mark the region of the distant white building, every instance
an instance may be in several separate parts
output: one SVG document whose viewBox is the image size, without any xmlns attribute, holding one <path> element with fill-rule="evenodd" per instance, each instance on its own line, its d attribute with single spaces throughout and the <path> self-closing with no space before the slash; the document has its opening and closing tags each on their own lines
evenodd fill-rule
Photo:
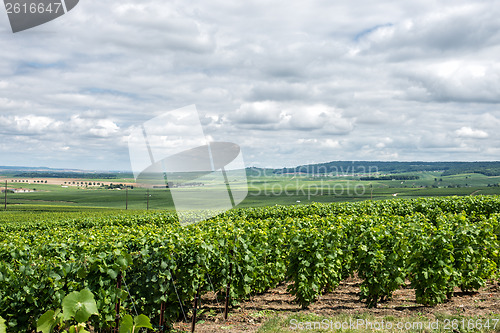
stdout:
<svg viewBox="0 0 500 333">
<path fill-rule="evenodd" d="M 16 189 L 7 189 L 8 193 L 26 193 L 35 192 L 34 190 L 30 189 L 18 188 L 14 188 Z M 5 193 L 5 189 L 2 189 L 1 192 L 4 193 Z"/>
</svg>

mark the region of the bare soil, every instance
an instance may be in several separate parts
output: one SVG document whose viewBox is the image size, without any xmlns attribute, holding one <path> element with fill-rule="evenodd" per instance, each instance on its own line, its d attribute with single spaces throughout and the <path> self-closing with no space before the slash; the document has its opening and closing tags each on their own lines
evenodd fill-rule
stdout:
<svg viewBox="0 0 500 333">
<path fill-rule="evenodd" d="M 273 316 L 285 317 L 295 314 L 314 314 L 319 316 L 330 317 L 341 314 L 347 315 L 368 314 L 378 317 L 412 317 L 423 316 L 433 320 L 436 314 L 444 315 L 487 316 L 500 314 L 500 285 L 496 282 L 492 282 L 475 293 L 464 293 L 457 289 L 453 298 L 447 302 L 433 307 L 423 306 L 416 303 L 414 291 L 408 284 L 395 292 L 392 299 L 379 304 L 374 308 L 369 309 L 364 302 L 359 301 L 360 284 L 362 281 L 356 278 L 351 278 L 343 281 L 332 293 L 323 295 L 306 309 L 301 309 L 299 305 L 294 302 L 293 297 L 286 291 L 287 285 L 281 285 L 262 294 L 253 296 L 248 300 L 230 309 L 228 320 L 224 320 L 224 300 L 217 300 L 214 294 L 207 294 L 202 296 L 200 313 L 196 326 L 196 332 L 200 333 L 217 332 L 256 332 L 263 323 Z M 191 323 L 178 322 L 174 326 L 177 330 L 190 332 Z"/>
</svg>

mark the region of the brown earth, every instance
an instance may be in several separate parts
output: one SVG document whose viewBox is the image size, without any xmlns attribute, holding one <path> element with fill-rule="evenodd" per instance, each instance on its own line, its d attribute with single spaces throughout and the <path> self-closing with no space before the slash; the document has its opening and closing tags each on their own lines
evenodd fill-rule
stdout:
<svg viewBox="0 0 500 333">
<path fill-rule="evenodd" d="M 34 185 L 59 185 L 63 186 L 65 185 L 73 187 L 80 187 L 83 185 L 76 185 L 76 183 L 87 182 L 98 183 L 106 185 L 115 184 L 120 183 L 126 185 L 135 185 L 135 183 L 127 183 L 120 181 L 119 182 L 111 180 L 101 181 L 103 180 L 94 180 L 75 178 L 0 178 L 0 185 L 6 181 L 8 182 L 8 187 L 22 188 L 31 187 Z M 96 185 L 89 185 L 89 187 L 99 187 Z"/>
<path fill-rule="evenodd" d="M 196 326 L 196 332 L 202 333 L 215 332 L 256 332 L 263 323 L 273 316 L 285 317 L 295 314 L 313 314 L 326 317 L 342 314 L 346 315 L 369 314 L 375 317 L 412 317 L 423 316 L 435 321 L 435 314 L 448 315 L 479 316 L 500 315 L 500 285 L 494 281 L 475 293 L 464 293 L 457 289 L 454 296 L 449 302 L 432 307 L 416 304 L 414 290 L 408 285 L 394 292 L 393 299 L 380 304 L 375 308 L 368 309 L 364 302 L 359 301 L 359 293 L 361 280 L 354 278 L 343 281 L 333 292 L 321 296 L 318 301 L 312 304 L 306 309 L 301 309 L 299 305 L 293 302 L 293 297 L 286 290 L 287 285 L 281 285 L 262 294 L 257 295 L 235 307 L 230 309 L 228 320 L 224 321 L 224 300 L 220 298 L 217 302 L 214 294 L 207 294 L 202 296 L 200 313 Z M 191 323 L 178 322 L 174 326 L 177 330 L 190 332 Z"/>
</svg>

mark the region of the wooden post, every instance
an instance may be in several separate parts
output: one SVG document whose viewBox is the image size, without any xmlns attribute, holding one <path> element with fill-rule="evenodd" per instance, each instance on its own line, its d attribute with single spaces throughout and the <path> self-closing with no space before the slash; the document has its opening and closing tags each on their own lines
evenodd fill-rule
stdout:
<svg viewBox="0 0 500 333">
<path fill-rule="evenodd" d="M 159 329 L 159 333 L 164 333 L 164 314 L 166 305 L 165 302 L 163 302 L 161 303 L 160 312 Z"/>
<path fill-rule="evenodd" d="M 147 196 L 146 194 L 147 200 L 147 210 L 149 210 L 149 189 L 147 189 Z"/>
<path fill-rule="evenodd" d="M 126 210 L 128 210 L 128 186 L 126 186 Z"/>
<path fill-rule="evenodd" d="M 120 332 L 119 331 L 120 315 L 120 299 L 118 299 L 115 306 L 115 310 L 116 314 L 115 315 L 115 327 L 113 328 L 113 332 L 116 333 Z M 122 280 L 122 276 L 121 272 L 120 272 L 117 278 L 117 288 L 120 289 L 121 289 Z"/>
<path fill-rule="evenodd" d="M 228 316 L 229 301 L 230 293 L 230 288 L 232 276 L 232 261 L 230 262 L 229 271 L 229 277 L 227 283 L 226 290 L 225 309 L 224 316 L 224 320 L 227 320 Z"/>
<path fill-rule="evenodd" d="M 7 183 L 7 179 L 5 182 L 5 196 L 4 205 L 4 209 L 7 210 L 7 188 L 8 184 Z"/>
<path fill-rule="evenodd" d="M 197 310 L 197 305 L 200 293 L 200 290 L 198 289 L 197 293 L 194 300 L 193 309 L 193 313 L 191 329 L 191 333 L 194 333 L 195 329 L 196 322 Z"/>
</svg>

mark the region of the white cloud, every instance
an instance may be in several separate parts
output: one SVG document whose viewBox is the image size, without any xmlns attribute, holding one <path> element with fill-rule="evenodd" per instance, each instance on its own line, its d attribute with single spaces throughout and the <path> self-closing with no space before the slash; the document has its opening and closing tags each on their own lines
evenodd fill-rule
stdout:
<svg viewBox="0 0 500 333">
<path fill-rule="evenodd" d="M 266 2 L 262 0 L 240 3 L 217 0 L 211 1 L 109 1 L 85 0 L 66 15 L 45 25 L 16 34 L 10 33 L 6 14 L 0 17 L 0 143 L 0 152 L 8 164 L 80 167 L 83 159 L 88 168 L 130 168 L 126 140 L 132 128 L 167 111 L 193 104 L 197 105 L 206 134 L 215 140 L 232 141 L 241 145 L 248 164 L 277 167 L 342 159 L 461 160 L 499 160 L 500 92 L 500 7 L 492 0 L 471 3 L 464 0 L 438 2 L 427 0 L 408 2 L 354 0 L 349 2 L 281 0 Z M 474 139 L 483 139 L 479 147 Z"/>
<path fill-rule="evenodd" d="M 280 116 L 281 112 L 279 103 L 268 101 L 264 101 L 262 102 L 245 103 L 238 108 L 229 118 L 233 120 L 238 123 L 245 124 L 255 124 L 259 125 L 264 124 L 277 124 L 280 120 Z"/>
<path fill-rule="evenodd" d="M 118 132 L 119 128 L 113 121 L 105 119 L 106 120 L 99 120 L 97 123 L 96 127 L 90 129 L 90 133 L 91 133 L 97 136 L 103 137 L 107 137 Z"/>
<path fill-rule="evenodd" d="M 21 135 L 34 135 L 43 133 L 49 131 L 57 131 L 63 122 L 44 116 L 26 115 L 24 116 L 0 116 L 1 123 L 0 128 L 4 131 Z"/>
<path fill-rule="evenodd" d="M 483 139 L 489 137 L 488 133 L 482 130 L 476 130 L 469 127 L 463 127 L 459 129 L 454 132 L 460 137 L 467 138 L 476 138 Z"/>
</svg>

